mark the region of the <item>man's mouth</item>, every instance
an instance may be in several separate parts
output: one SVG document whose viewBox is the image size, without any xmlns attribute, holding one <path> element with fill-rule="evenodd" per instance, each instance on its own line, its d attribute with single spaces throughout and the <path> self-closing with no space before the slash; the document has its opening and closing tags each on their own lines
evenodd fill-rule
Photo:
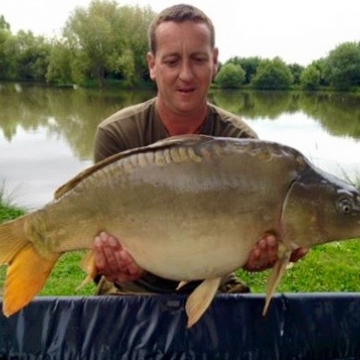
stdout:
<svg viewBox="0 0 360 360">
<path fill-rule="evenodd" d="M 194 88 L 182 88 L 177 90 L 180 92 L 183 93 L 189 93 L 194 91 L 196 89 Z"/>
</svg>

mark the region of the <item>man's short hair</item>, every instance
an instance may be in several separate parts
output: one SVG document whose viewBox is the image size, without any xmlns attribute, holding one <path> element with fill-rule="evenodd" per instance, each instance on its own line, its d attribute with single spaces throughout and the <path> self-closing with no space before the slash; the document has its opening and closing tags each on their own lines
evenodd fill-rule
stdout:
<svg viewBox="0 0 360 360">
<path fill-rule="evenodd" d="M 152 22 L 151 22 L 148 33 L 149 41 L 149 47 L 151 52 L 155 55 L 157 48 L 156 39 L 156 35 L 155 33 L 158 26 L 162 23 L 166 22 L 171 21 L 179 23 L 186 21 L 191 21 L 199 23 L 203 23 L 209 28 L 210 32 L 210 44 L 213 48 L 215 45 L 215 33 L 214 26 L 210 18 L 203 12 L 199 9 L 191 5 L 183 4 L 179 4 L 167 8 L 160 12 Z"/>
</svg>

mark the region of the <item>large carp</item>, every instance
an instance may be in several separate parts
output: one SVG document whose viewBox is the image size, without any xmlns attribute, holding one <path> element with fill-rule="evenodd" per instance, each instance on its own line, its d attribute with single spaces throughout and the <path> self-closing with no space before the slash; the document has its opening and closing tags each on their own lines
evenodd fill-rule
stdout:
<svg viewBox="0 0 360 360">
<path fill-rule="evenodd" d="M 243 266 L 252 248 L 265 232 L 275 233 L 280 243 L 278 260 L 269 279 L 265 309 L 289 261 L 291 252 L 298 247 L 309 247 L 331 241 L 360 237 L 360 193 L 351 185 L 313 166 L 301 153 L 290 147 L 276 143 L 249 139 L 219 138 L 193 135 L 170 138 L 151 145 L 117 154 L 87 169 L 56 191 L 54 200 L 41 209 L 0 226 L 0 264 L 8 264 L 4 293 L 3 312 L 8 317 L 29 303 L 42 287 L 59 257 L 65 252 L 81 249 L 92 249 L 94 236 L 105 230 L 119 238 L 123 246 L 133 257 L 140 267 L 161 277 L 181 281 L 205 279 L 187 299 L 186 308 L 189 326 L 193 325 L 208 307 L 216 293 L 221 277 Z"/>
</svg>

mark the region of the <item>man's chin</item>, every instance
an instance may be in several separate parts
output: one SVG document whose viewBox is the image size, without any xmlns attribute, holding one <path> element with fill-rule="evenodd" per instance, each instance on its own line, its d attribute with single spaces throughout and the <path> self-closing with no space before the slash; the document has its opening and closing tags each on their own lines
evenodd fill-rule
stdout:
<svg viewBox="0 0 360 360">
<path fill-rule="evenodd" d="M 174 103 L 174 107 L 179 111 L 184 112 L 188 112 L 190 113 L 195 111 L 201 108 L 200 102 L 196 99 L 194 99 L 190 97 L 186 98 L 188 99 L 180 99 Z"/>
<path fill-rule="evenodd" d="M 187 105 L 183 105 L 183 106 L 177 104 L 175 108 L 178 113 L 184 115 L 191 114 L 198 109 L 197 108 L 197 107 Z"/>
</svg>

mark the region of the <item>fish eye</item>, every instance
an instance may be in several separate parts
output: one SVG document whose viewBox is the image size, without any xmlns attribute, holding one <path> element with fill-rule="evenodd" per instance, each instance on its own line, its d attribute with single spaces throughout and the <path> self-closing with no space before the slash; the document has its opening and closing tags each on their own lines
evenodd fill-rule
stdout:
<svg viewBox="0 0 360 360">
<path fill-rule="evenodd" d="M 352 199 L 346 198 L 341 198 L 338 202 L 337 204 L 337 208 L 339 212 L 345 215 L 349 214 L 352 212 L 353 208 L 353 201 L 350 200 Z"/>
</svg>

